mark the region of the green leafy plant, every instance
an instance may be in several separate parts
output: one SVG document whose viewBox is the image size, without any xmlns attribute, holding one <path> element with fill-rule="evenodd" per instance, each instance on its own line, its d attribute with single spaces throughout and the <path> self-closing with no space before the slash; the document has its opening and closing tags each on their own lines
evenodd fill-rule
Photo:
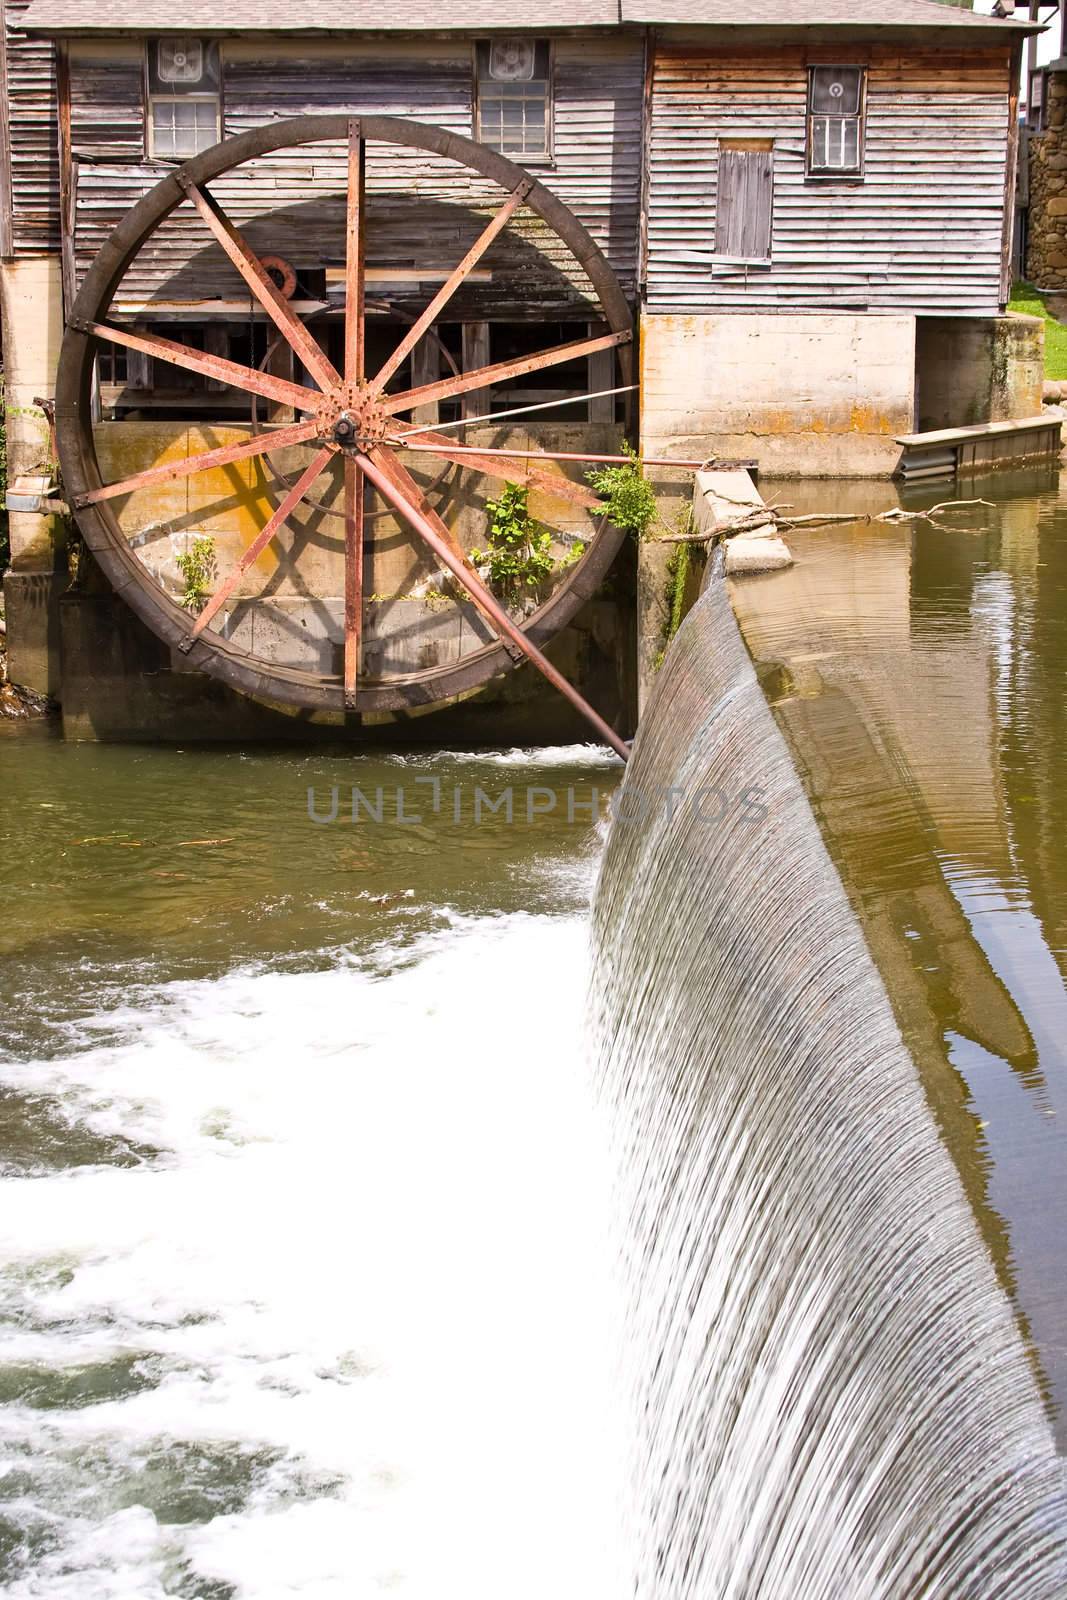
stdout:
<svg viewBox="0 0 1067 1600">
<path fill-rule="evenodd" d="M 664 660 L 669 647 L 684 620 L 690 575 L 692 570 L 692 544 L 678 543 L 668 561 L 663 592 L 664 620 L 661 636 L 661 645 L 653 660 L 653 670 L 658 671 Z M 677 519 L 677 531 L 683 535 L 692 532 L 693 518 L 691 508 L 685 507 Z"/>
<path fill-rule="evenodd" d="M 490 586 L 502 595 L 512 599 L 526 589 L 535 589 L 551 575 L 554 567 L 551 551 L 551 533 L 536 523 L 528 511 L 528 488 L 507 481 L 499 498 L 487 501 L 486 509 L 489 520 L 486 549 L 472 549 L 470 556 L 475 565 L 485 569 Z"/>
<path fill-rule="evenodd" d="M 184 590 L 181 602 L 184 607 L 192 611 L 200 611 L 208 598 L 217 568 L 215 540 L 210 536 L 197 536 L 188 551 L 176 555 L 175 561 L 184 581 Z"/>
<path fill-rule="evenodd" d="M 654 492 L 644 475 L 642 462 L 636 451 L 624 441 L 621 450 L 629 459 L 625 464 L 601 467 L 586 474 L 587 480 L 599 496 L 606 502 L 605 513 L 610 523 L 631 533 L 639 540 L 645 537 L 656 518 L 657 510 Z"/>
</svg>

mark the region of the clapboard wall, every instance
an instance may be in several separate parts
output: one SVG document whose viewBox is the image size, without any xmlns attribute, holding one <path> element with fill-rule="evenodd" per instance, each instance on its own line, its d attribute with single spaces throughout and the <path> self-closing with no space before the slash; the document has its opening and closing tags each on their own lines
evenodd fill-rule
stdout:
<svg viewBox="0 0 1067 1600">
<path fill-rule="evenodd" d="M 4 125 L 0 130 L 0 181 L 5 215 L 2 226 L 4 254 L 19 257 L 59 251 L 59 197 L 55 62 L 53 45 L 48 41 L 27 38 L 19 26 L 30 0 L 0 0 L 0 9 L 4 30 L 5 86 Z"/>
<path fill-rule="evenodd" d="M 652 312 L 875 310 L 982 315 L 999 311 L 1006 170 L 1010 119 L 1011 41 L 961 48 L 950 41 L 931 47 L 844 44 L 817 54 L 798 44 L 739 49 L 678 32 L 655 46 L 648 153 L 647 306 Z M 769 266 L 736 267 L 715 260 L 716 186 L 720 139 L 773 139 L 773 242 Z M 866 164 L 862 181 L 808 179 L 805 173 L 807 67 L 818 62 L 867 67 Z"/>
<path fill-rule="evenodd" d="M 418 119 L 471 137 L 473 113 L 473 44 L 461 38 L 260 39 L 223 40 L 223 131 L 234 136 L 273 120 L 310 113 L 380 113 Z M 635 294 L 641 155 L 643 40 L 638 36 L 600 35 L 554 39 L 554 161 L 531 168 L 567 203 L 604 249 L 628 293 Z M 70 63 L 72 142 L 77 168 L 76 251 L 79 276 L 124 213 L 169 169 L 144 157 L 142 47 L 134 40 L 72 41 Z M 503 198 L 501 190 L 474 174 L 422 152 L 371 144 L 368 150 L 368 266 L 371 276 L 388 270 L 451 269 Z M 319 145 L 272 155 L 213 182 L 214 194 L 258 249 L 283 255 L 299 269 L 337 268 L 343 261 L 345 150 Z M 454 316 L 491 317 L 579 316 L 588 312 L 587 283 L 566 252 L 531 214 L 523 211 L 481 265 L 493 278 L 472 284 L 453 304 Z M 128 304 L 224 299 L 244 291 L 190 206 L 181 207 L 129 270 L 119 298 Z M 425 290 L 416 281 L 389 285 L 391 302 L 424 301 Z"/>
</svg>

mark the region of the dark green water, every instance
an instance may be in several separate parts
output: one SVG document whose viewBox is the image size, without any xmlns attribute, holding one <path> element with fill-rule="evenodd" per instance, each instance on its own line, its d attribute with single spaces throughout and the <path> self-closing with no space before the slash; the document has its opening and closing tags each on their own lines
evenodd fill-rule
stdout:
<svg viewBox="0 0 1067 1600">
<path fill-rule="evenodd" d="M 606 1255 L 599 1231 L 606 1195 L 581 1048 L 586 960 L 584 915 L 599 842 L 588 804 L 615 789 L 622 764 L 590 747 L 463 757 L 66 746 L 43 728 L 0 730 L 3 1004 L 0 1032 L 0 1589 L 13 1596 L 212 1600 L 391 1593 L 489 1599 L 532 1523 L 548 1535 L 510 1587 L 514 1595 L 543 1595 L 561 1558 L 592 1593 L 608 1536 L 587 1485 L 612 1479 L 605 1444 Z"/>
<path fill-rule="evenodd" d="M 998 502 L 955 514 L 952 527 L 849 525 L 793 535 L 794 569 L 732 585 L 743 632 L 884 978 L 902 1028 L 1001 1275 L 1030 1339 L 1061 1445 L 1067 1444 L 1067 656 L 1067 493 L 1059 487 L 1004 480 L 975 492 Z M 833 504 L 877 511 L 888 503 L 884 488 L 834 488 Z M 801 491 L 802 510 L 828 506 L 826 485 Z"/>
</svg>

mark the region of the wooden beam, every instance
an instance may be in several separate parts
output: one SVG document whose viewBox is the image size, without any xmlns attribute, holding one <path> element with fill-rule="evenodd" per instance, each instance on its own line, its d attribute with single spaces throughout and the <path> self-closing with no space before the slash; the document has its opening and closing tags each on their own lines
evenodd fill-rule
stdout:
<svg viewBox="0 0 1067 1600">
<path fill-rule="evenodd" d="M 365 213 L 366 151 L 359 119 L 353 119 L 349 124 L 349 138 L 347 172 L 345 296 L 345 340 L 344 379 L 349 388 L 361 384 L 365 377 L 365 289 L 366 273 L 365 250 L 366 224 Z"/>
<path fill-rule="evenodd" d="M 486 321 L 462 324 L 462 365 L 465 372 L 486 368 L 490 362 L 490 324 Z M 490 408 L 491 397 L 489 390 L 471 390 L 461 398 L 461 417 L 477 417 Z"/>
<path fill-rule="evenodd" d="M 64 40 L 57 45 L 56 64 L 59 184 L 59 214 L 63 316 L 69 318 L 77 292 L 75 232 L 77 171 L 72 152 L 71 111 L 71 89 L 68 44 Z"/>
<path fill-rule="evenodd" d="M 613 348 L 631 341 L 633 335 L 628 331 L 612 333 L 597 338 L 572 341 L 546 351 L 489 366 L 400 394 L 383 396 L 383 408 L 391 414 L 409 410 L 430 400 L 452 397 L 581 358 L 601 349 Z"/>
</svg>

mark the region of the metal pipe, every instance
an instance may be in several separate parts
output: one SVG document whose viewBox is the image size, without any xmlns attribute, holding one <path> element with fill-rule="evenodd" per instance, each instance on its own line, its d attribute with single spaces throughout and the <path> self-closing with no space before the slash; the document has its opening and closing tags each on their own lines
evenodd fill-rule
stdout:
<svg viewBox="0 0 1067 1600">
<path fill-rule="evenodd" d="M 640 386 L 631 384 L 578 395 L 569 398 L 531 404 L 480 416 L 466 417 L 446 423 L 434 424 L 406 431 L 397 437 L 406 439 L 427 431 L 437 431 L 468 426 L 476 423 L 493 422 L 509 417 L 566 405 L 584 403 L 588 400 L 636 390 Z"/>
</svg>

